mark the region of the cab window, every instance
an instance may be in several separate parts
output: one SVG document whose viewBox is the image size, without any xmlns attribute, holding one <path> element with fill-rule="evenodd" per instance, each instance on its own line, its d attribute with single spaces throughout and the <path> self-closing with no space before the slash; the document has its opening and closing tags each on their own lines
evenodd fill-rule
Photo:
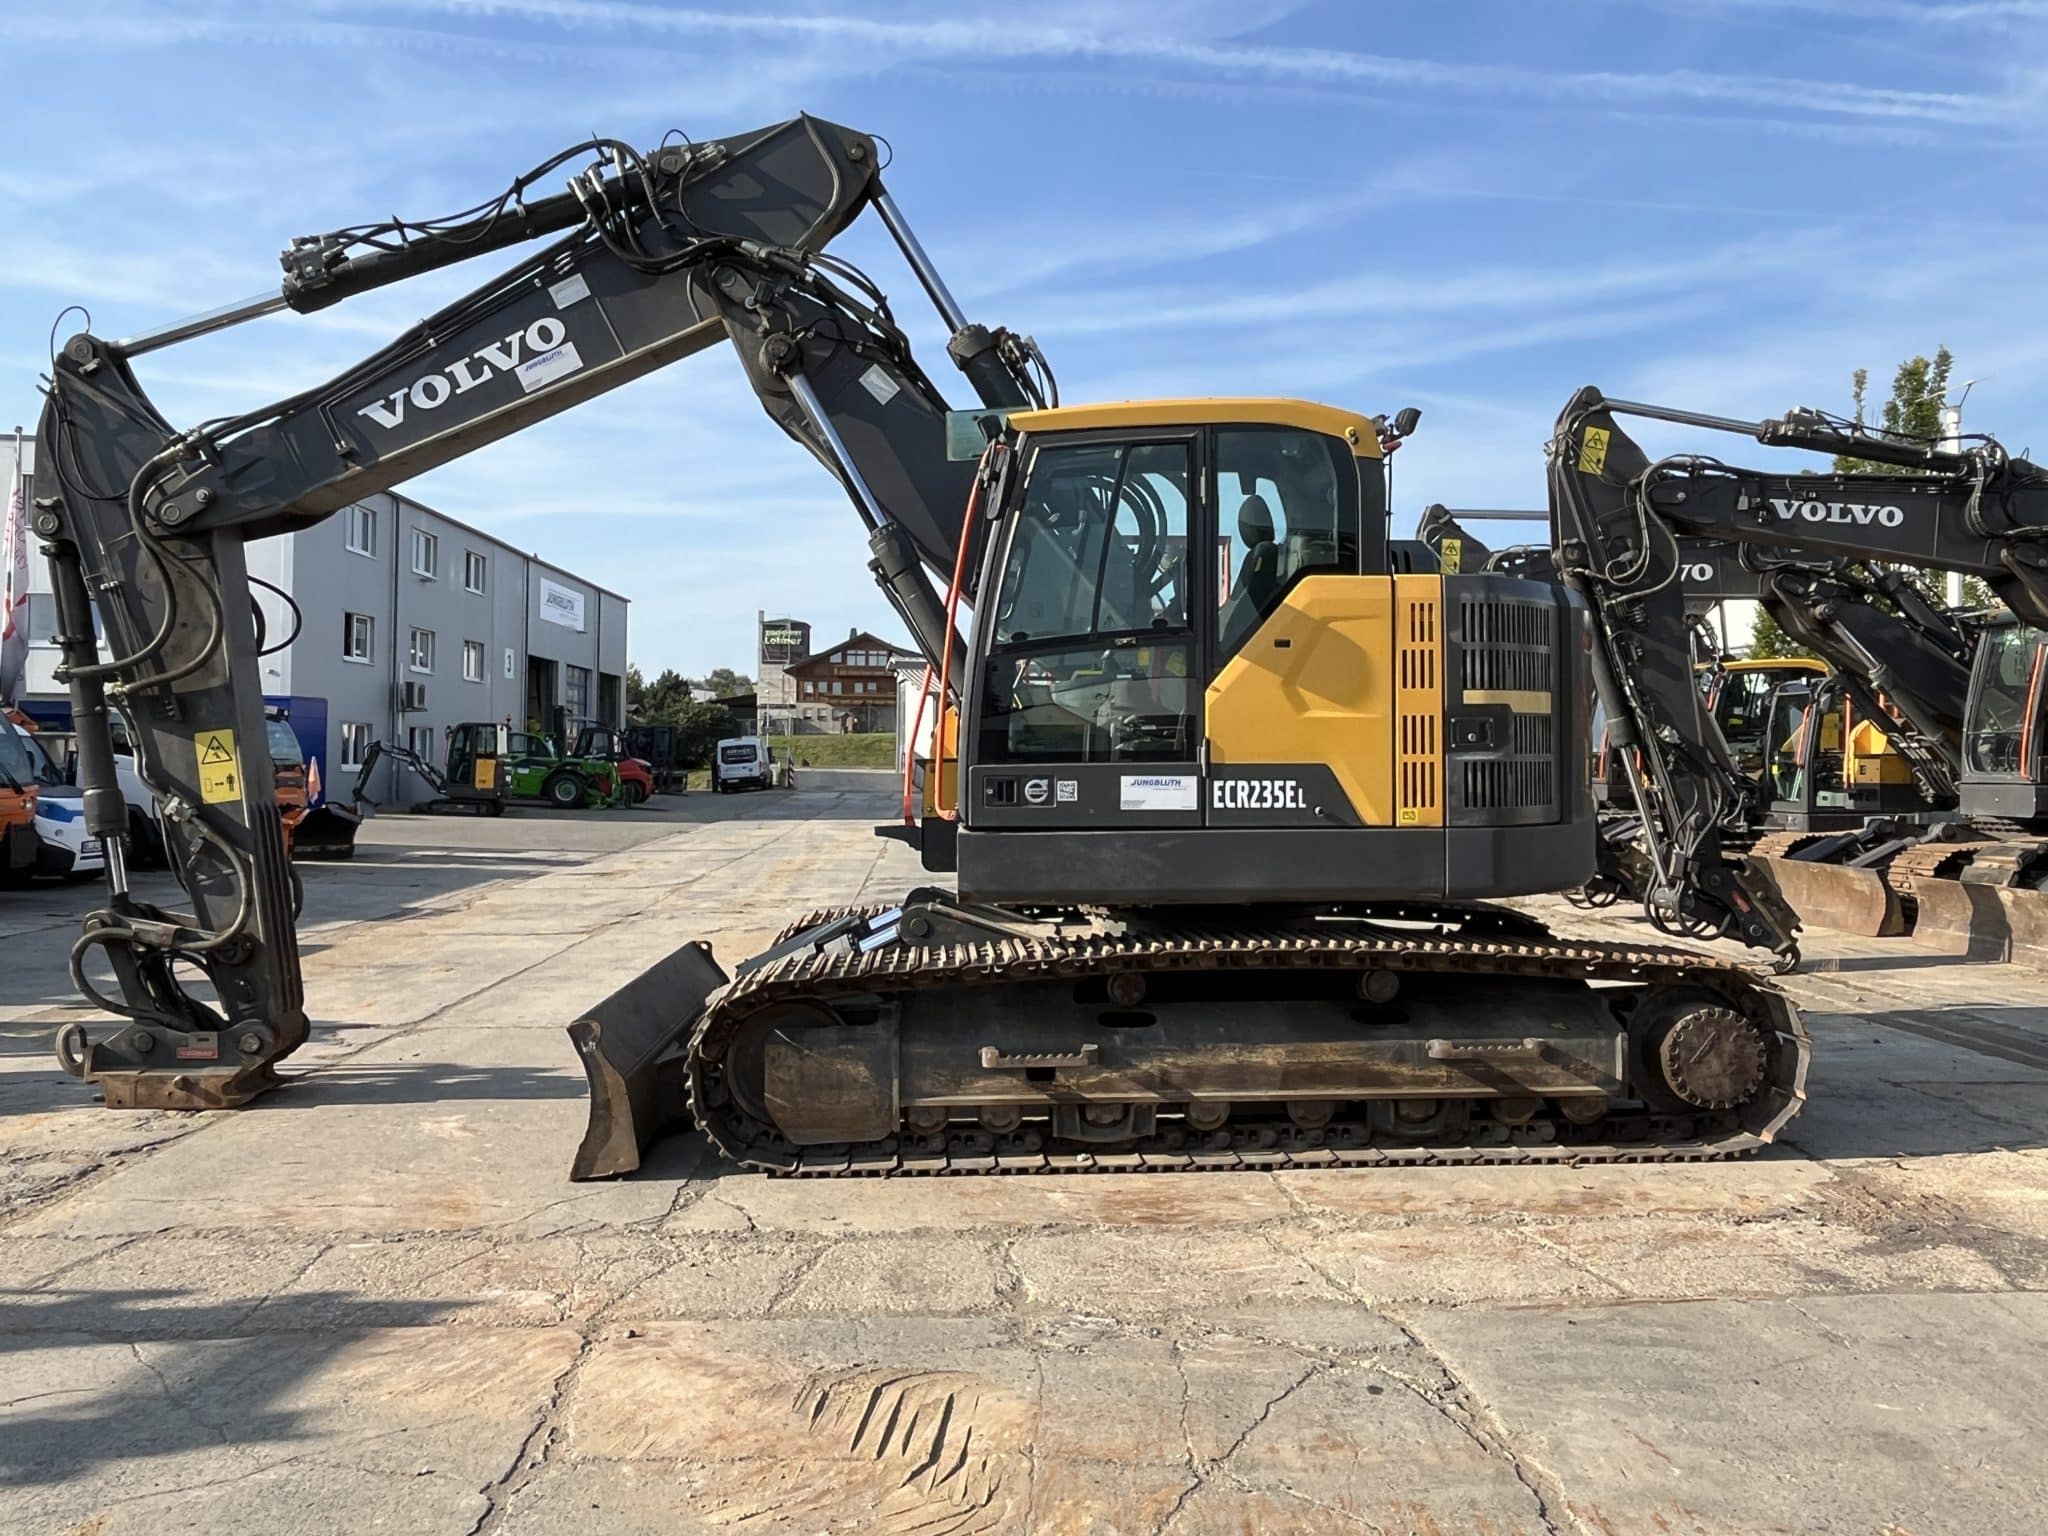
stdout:
<svg viewBox="0 0 2048 1536">
<path fill-rule="evenodd" d="M 32 735 L 20 729 L 10 720 L 0 716 L 0 785 L 25 788 L 30 785 L 53 787 L 65 782 L 52 761 Z"/>
<path fill-rule="evenodd" d="M 994 604 L 992 641 L 980 711 L 983 762 L 1161 761 L 1191 758 L 1196 751 L 1188 551 L 1192 447 L 1186 440 L 1160 443 L 1083 443 L 1038 449 L 1012 529 Z"/>
<path fill-rule="evenodd" d="M 1760 669 L 1726 673 L 1721 682 L 1714 709 L 1716 720 L 1732 753 L 1745 768 L 1753 768 L 1764 750 L 1771 701 L 1780 679 L 1777 673 Z"/>
<path fill-rule="evenodd" d="M 269 755 L 274 765 L 295 767 L 304 766 L 303 751 L 295 733 L 286 720 L 274 717 L 266 717 L 266 737 Z"/>
<path fill-rule="evenodd" d="M 1987 631 L 1980 643 L 1976 708 L 1970 711 L 1971 726 L 1966 739 L 1966 760 L 1972 772 L 2003 778 L 2027 776 L 2033 769 L 2022 749 L 2030 735 L 2030 714 L 2040 707 L 2040 673 L 2045 642 L 2042 632 L 2017 623 Z"/>
<path fill-rule="evenodd" d="M 1007 555 L 996 610 L 995 644 L 1018 645 L 1087 636 L 1185 628 L 1188 610 L 1186 551 L 1190 451 L 1185 443 L 1091 444 L 1041 449 L 1036 454 Z"/>
<path fill-rule="evenodd" d="M 1357 465 L 1345 444 L 1327 435 L 1286 428 L 1231 428 L 1216 433 L 1218 662 L 1232 657 L 1299 579 L 1315 572 L 1356 572 L 1362 569 Z"/>
</svg>

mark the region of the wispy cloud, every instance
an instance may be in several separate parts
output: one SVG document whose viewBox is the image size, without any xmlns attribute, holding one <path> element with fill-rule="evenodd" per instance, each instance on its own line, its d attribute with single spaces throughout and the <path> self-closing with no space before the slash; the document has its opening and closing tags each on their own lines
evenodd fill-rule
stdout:
<svg viewBox="0 0 2048 1536">
<path fill-rule="evenodd" d="M 1828 116 L 1986 125 L 2008 120 L 2032 106 L 2030 100 L 1985 93 L 1941 92 L 1758 73 L 1723 74 L 1689 68 L 1661 72 L 1555 71 L 1328 48 L 1194 40 L 1150 32 L 1067 25 L 1018 26 L 1007 19 L 954 17 L 899 21 L 841 14 L 743 14 L 657 6 L 630 0 L 346 0 L 352 15 L 374 10 L 485 20 L 514 17 L 576 31 L 633 29 L 647 36 L 773 40 L 806 39 L 864 48 L 869 66 L 909 60 L 993 60 L 1170 65 L 1226 77 L 1260 76 L 1304 82 L 1506 95 L 1586 105 L 1693 103 Z"/>
<path fill-rule="evenodd" d="M 905 21 L 839 14 L 741 14 L 605 0 L 301 0 L 290 19 L 217 19 L 138 12 L 98 19 L 43 15 L 10 22 L 10 37 L 24 43 L 95 39 L 104 46 L 138 48 L 236 40 L 345 49 L 372 47 L 536 63 L 553 56 L 560 45 L 416 26 L 313 19 L 309 11 L 358 17 L 373 12 L 484 23 L 515 19 L 598 36 L 604 44 L 645 52 L 660 37 L 814 43 L 856 50 L 812 67 L 824 74 L 870 73 L 904 62 L 1042 61 L 1121 66 L 1136 63 L 1177 67 L 1221 78 L 1268 78 L 1299 83 L 1442 91 L 1599 107 L 1630 103 L 1661 107 L 1684 102 L 1813 116 L 1989 127 L 2036 115 L 2030 94 L 1942 92 L 1759 73 L 1555 71 L 1336 49 L 1206 40 L 1071 24 L 1019 25 L 1012 20 L 951 17 Z M 1983 4 L 1946 7 L 1956 18 L 2032 15 L 2021 0 L 1984 0 Z M 1766 0 L 1712 0 L 1726 6 L 1762 6 Z M 1866 0 L 1873 14 L 1881 13 L 1884 0 Z"/>
<path fill-rule="evenodd" d="M 1935 28 L 1966 26 L 2002 26 L 2010 23 L 2048 20 L 2048 0 L 1952 0 L 1948 3 L 1924 0 L 1606 0 L 1611 5 L 1696 14 L 1705 10 L 1812 18 L 1827 21 L 1874 21 Z"/>
</svg>

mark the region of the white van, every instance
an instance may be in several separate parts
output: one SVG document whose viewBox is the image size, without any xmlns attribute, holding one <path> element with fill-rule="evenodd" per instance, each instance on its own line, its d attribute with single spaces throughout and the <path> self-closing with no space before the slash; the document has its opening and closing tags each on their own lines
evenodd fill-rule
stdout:
<svg viewBox="0 0 2048 1536">
<path fill-rule="evenodd" d="M 768 788 L 772 780 L 771 755 L 760 737 L 743 737 L 720 741 L 715 748 L 711 774 L 712 787 L 719 792 L 728 792 L 747 787 Z"/>
<path fill-rule="evenodd" d="M 41 737 L 0 713 L 0 782 L 33 788 L 36 796 L 32 823 L 37 842 L 33 868 L 35 873 L 67 877 L 99 873 L 104 867 L 104 853 L 100 840 L 87 834 L 84 819 L 83 792 L 58 765 Z M 152 811 L 139 823 L 155 845 L 156 830 L 152 798 L 136 776 L 129 758 L 115 757 L 117 784 L 131 808 L 131 837 L 137 818 L 133 808 L 138 802 Z"/>
</svg>

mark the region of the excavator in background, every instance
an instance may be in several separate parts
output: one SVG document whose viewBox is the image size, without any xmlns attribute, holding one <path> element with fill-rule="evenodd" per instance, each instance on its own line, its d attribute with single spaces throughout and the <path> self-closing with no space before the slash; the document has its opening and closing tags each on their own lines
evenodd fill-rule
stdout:
<svg viewBox="0 0 2048 1536">
<path fill-rule="evenodd" d="M 392 764 L 395 789 L 400 773 L 411 773 L 429 788 L 431 797 L 408 808 L 431 814 L 503 815 L 508 789 L 504 763 L 507 756 L 507 727 L 489 722 L 464 722 L 448 728 L 444 761 L 437 765 L 406 745 L 373 741 L 365 754 L 346 803 L 331 795 L 312 817 L 333 816 L 346 830 L 347 843 L 352 852 L 355 826 L 378 813 L 382 806 L 368 792 L 377 770 L 387 761 Z M 579 780 L 574 797 L 579 804 L 584 790 Z"/>
<path fill-rule="evenodd" d="M 1605 398 L 1589 387 L 1565 408 L 1549 451 L 1556 568 L 1593 611 L 1595 680 L 1622 747 L 1640 753 L 1644 773 L 1633 777 L 1656 901 L 1697 881 L 1720 888 L 1764 868 L 1799 910 L 1851 931 L 1941 936 L 1968 953 L 1996 957 L 2048 946 L 2048 783 L 2043 777 L 2042 626 L 2048 615 L 2048 473 L 1981 435 L 1954 446 L 1904 438 L 1806 409 L 1757 423 Z M 1731 856 L 1745 781 L 1720 735 L 1704 717 L 1688 656 L 1675 639 L 1683 616 L 1675 571 L 1683 538 L 1731 542 L 1765 578 L 1763 600 L 1790 635 L 1829 663 L 1858 724 L 1875 724 L 1909 765 L 1920 810 L 1875 821 L 1848 839 L 1849 862 L 1824 863 L 1825 842 L 1795 829 L 1758 842 L 1748 859 Z M 1691 453 L 1651 461 L 1617 424 L 1626 416 L 1751 437 L 1761 444 L 1871 460 L 1911 473 L 1750 470 Z M 1992 616 L 1948 612 L 1930 601 L 1898 567 L 1961 573 L 1983 578 L 2011 612 Z M 1808 732 L 1804 768 L 1817 767 L 1816 739 Z"/>
<path fill-rule="evenodd" d="M 268 1088 L 308 1027 L 261 714 L 257 636 L 244 598 L 246 541 L 299 526 L 695 352 L 730 345 L 766 413 L 836 478 L 869 533 L 870 569 L 939 680 L 949 794 L 898 834 L 956 888 L 922 887 L 885 906 L 812 912 L 728 973 L 702 944 L 685 945 L 570 1026 L 593 1098 L 573 1177 L 628 1172 L 663 1126 L 687 1117 L 732 1161 L 781 1174 L 1715 1158 L 1763 1146 L 1801 1106 L 1809 1043 L 1787 999 L 1749 969 L 1687 949 L 1562 939 L 1496 898 L 1575 887 L 1593 867 L 1588 614 L 1564 586 L 1492 573 L 1404 574 L 1390 545 L 1384 456 L 1418 421 L 1271 398 L 1065 404 L 1029 338 L 969 322 L 881 181 L 884 150 L 872 136 L 806 116 L 756 133 L 642 149 L 608 138 L 576 145 L 448 219 L 359 225 L 291 242 L 278 292 L 125 342 L 73 335 L 55 355 L 37 450 L 52 471 L 31 513 L 49 558 L 91 824 L 111 839 L 107 897 L 74 948 L 73 977 L 114 1028 L 65 1027 L 58 1057 L 118 1106 L 231 1107 Z M 134 370 L 155 349 L 275 310 L 303 311 L 543 236 L 546 243 L 333 380 L 248 413 L 180 430 L 153 407 Z M 880 286 L 825 248 L 863 212 L 878 216 L 951 335 L 946 350 L 979 404 L 956 412 L 919 363 Z M 128 889 L 106 727 L 110 708 L 127 711 L 193 911 L 160 911 Z M 1705 891 L 1688 908 L 1700 924 L 1745 923 L 1744 906 Z M 538 196 L 536 184 L 574 162 L 566 192 Z"/>
<path fill-rule="evenodd" d="M 1780 839 L 1835 862 L 1849 863 L 1897 838 L 1900 826 L 1926 823 L 1942 813 L 1924 797 L 1909 762 L 1875 721 L 1858 716 L 1846 681 L 1818 656 L 1742 660 L 1726 654 L 1708 616 L 1729 601 L 1756 601 L 1811 634 L 1813 625 L 1735 543 L 1675 534 L 1675 571 L 1690 632 L 1692 661 L 1709 723 L 1749 786 L 1727 829 L 1726 851 L 1734 855 Z M 1597 909 L 1625 899 L 1651 907 L 1654 867 L 1642 843 L 1636 785 L 1644 771 L 1641 753 L 1616 749 L 1614 725 L 1596 709 L 1593 794 L 1600 811 L 1599 858 L 1594 875 L 1570 899 Z M 1548 513 L 1459 513 L 1438 505 L 1426 509 L 1417 527 L 1420 544 L 1443 559 L 1555 581 L 1555 555 L 1549 546 L 1527 545 L 1491 550 L 1460 521 L 1481 516 L 1543 523 Z M 1824 926 L 1856 928 L 1855 916 L 1828 909 L 1819 914 Z M 1803 889 L 1804 912 L 1825 898 Z M 1852 893 L 1861 903 L 1869 894 L 1858 885 Z"/>
</svg>

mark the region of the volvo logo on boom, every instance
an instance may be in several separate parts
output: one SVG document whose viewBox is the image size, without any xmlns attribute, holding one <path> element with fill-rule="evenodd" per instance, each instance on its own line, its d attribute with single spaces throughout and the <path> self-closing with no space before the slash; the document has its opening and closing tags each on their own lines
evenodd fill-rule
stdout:
<svg viewBox="0 0 2048 1536">
<path fill-rule="evenodd" d="M 581 366 L 578 358 L 567 366 L 546 370 L 544 377 L 530 379 L 525 376 L 528 368 L 565 346 L 566 328 L 559 317 L 543 316 L 514 332 L 406 385 L 359 409 L 358 414 L 386 428 L 396 428 L 405 421 L 409 407 L 424 411 L 437 410 L 450 400 L 503 373 L 519 369 L 526 389 Z"/>
<path fill-rule="evenodd" d="M 1826 502 L 1806 500 L 1770 498 L 1770 504 L 1781 521 L 1803 520 L 1816 523 L 1858 524 L 1865 525 L 1874 523 L 1887 528 L 1900 526 L 1904 520 L 1903 510 L 1899 506 Z"/>
</svg>

